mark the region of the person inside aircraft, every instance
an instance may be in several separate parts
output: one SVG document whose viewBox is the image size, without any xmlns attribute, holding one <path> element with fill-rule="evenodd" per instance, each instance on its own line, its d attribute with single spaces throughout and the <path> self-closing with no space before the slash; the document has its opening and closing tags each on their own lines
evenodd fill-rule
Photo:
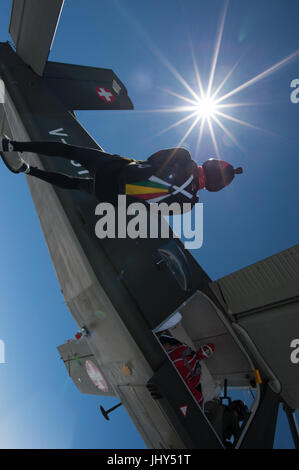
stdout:
<svg viewBox="0 0 299 470">
<path fill-rule="evenodd" d="M 169 335 L 163 334 L 159 335 L 159 339 L 168 355 L 187 385 L 196 400 L 201 407 L 203 404 L 203 398 L 200 381 L 201 379 L 201 368 L 200 361 L 208 358 L 213 355 L 215 348 L 214 344 L 211 343 L 205 344 L 196 352 L 194 351 L 186 344 Z"/>
<path fill-rule="evenodd" d="M 226 413 L 224 414 L 223 433 L 223 438 L 228 448 L 230 445 L 230 441 L 233 437 L 233 444 L 237 441 L 241 431 L 240 423 L 244 422 L 248 418 L 249 414 L 249 410 L 247 406 L 243 401 L 239 400 L 233 400 L 230 404 L 226 406 Z"/>
<path fill-rule="evenodd" d="M 73 189 L 82 190 L 94 195 L 101 201 L 117 204 L 119 193 L 147 203 L 160 202 L 166 200 L 169 204 L 173 202 L 184 203 L 191 203 L 191 208 L 198 200 L 197 191 L 204 189 L 215 193 L 230 184 L 236 174 L 244 173 L 241 167 L 234 169 L 232 165 L 222 160 L 211 158 L 199 166 L 196 162 L 192 160 L 189 151 L 183 148 L 173 148 L 160 150 L 152 155 L 145 162 L 106 153 L 98 149 L 81 147 L 59 142 L 22 142 L 11 140 L 4 136 L 0 139 L 0 152 L 2 157 L 4 152 L 31 152 L 50 157 L 60 157 L 79 163 L 89 172 L 89 176 L 85 178 L 41 170 L 27 164 L 22 158 L 19 168 L 15 170 L 9 164 L 9 156 L 3 159 L 10 170 L 16 173 L 24 173 L 65 189 Z"/>
<path fill-rule="evenodd" d="M 226 406 L 221 400 L 215 400 L 204 403 L 204 412 L 221 438 L 226 448 L 232 448 L 237 441 L 241 433 L 242 428 L 242 424 L 246 421 L 250 414 L 248 407 L 243 401 L 239 400 L 230 401 Z"/>
</svg>

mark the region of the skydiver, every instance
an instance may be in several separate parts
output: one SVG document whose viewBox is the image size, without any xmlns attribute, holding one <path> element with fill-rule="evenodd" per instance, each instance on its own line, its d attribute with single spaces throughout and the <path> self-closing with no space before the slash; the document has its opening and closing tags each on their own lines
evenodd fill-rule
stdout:
<svg viewBox="0 0 299 470">
<path fill-rule="evenodd" d="M 162 333 L 159 338 L 165 350 L 180 374 L 196 400 L 201 407 L 203 404 L 203 398 L 200 381 L 201 377 L 201 368 L 200 361 L 210 357 L 213 355 L 215 348 L 214 344 L 210 343 L 204 345 L 196 352 L 191 349 L 188 345 L 171 336 Z"/>
<path fill-rule="evenodd" d="M 249 418 L 250 412 L 246 404 L 240 400 L 235 400 L 226 405 L 221 400 L 217 399 L 205 403 L 205 414 L 221 438 L 226 448 L 232 448 L 240 436 L 244 422 Z"/>
<path fill-rule="evenodd" d="M 5 163 L 8 168 L 15 173 L 24 173 L 65 189 L 75 189 L 85 191 L 96 196 L 99 201 L 110 202 L 117 205 L 118 195 L 123 194 L 147 203 L 166 201 L 170 204 L 174 202 L 183 203 L 191 203 L 191 208 L 198 200 L 197 192 L 202 189 L 214 192 L 218 191 L 230 184 L 236 174 L 244 173 L 241 167 L 234 169 L 232 165 L 222 160 L 211 158 L 199 166 L 191 158 L 189 151 L 183 148 L 173 148 L 160 150 L 152 155 L 145 161 L 138 161 L 133 159 L 107 153 L 97 149 L 81 147 L 59 142 L 48 141 L 36 142 L 21 142 L 8 139 L 5 135 L 0 140 L 0 153 Z M 89 172 L 89 176 L 85 178 L 41 170 L 28 164 L 20 157 L 21 162 L 19 168 L 15 169 L 9 164 L 9 155 L 3 158 L 4 152 L 30 152 L 52 157 L 59 157 L 78 162 Z"/>
<path fill-rule="evenodd" d="M 250 413 L 248 407 L 243 401 L 239 400 L 233 400 L 230 404 L 226 406 L 226 412 L 224 413 L 223 426 L 223 440 L 226 445 L 226 447 L 230 447 L 230 441 L 233 437 L 233 443 L 235 443 L 239 437 L 241 432 L 241 427 L 238 425 L 243 422 L 248 418 Z"/>
</svg>

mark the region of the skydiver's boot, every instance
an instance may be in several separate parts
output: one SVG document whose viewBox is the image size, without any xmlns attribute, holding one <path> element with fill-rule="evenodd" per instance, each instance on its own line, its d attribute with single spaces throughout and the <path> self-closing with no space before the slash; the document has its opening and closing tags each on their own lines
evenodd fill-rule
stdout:
<svg viewBox="0 0 299 470">
<path fill-rule="evenodd" d="M 13 162 L 8 158 L 7 158 L 3 152 L 0 152 L 0 156 L 1 156 L 4 163 L 9 170 L 14 173 L 22 173 L 29 174 L 30 172 L 30 166 L 24 161 L 19 158 L 18 157 L 18 162 L 14 161 Z"/>
<path fill-rule="evenodd" d="M 6 135 L 0 138 L 0 154 L 4 163 L 9 170 L 14 173 L 24 173 L 28 174 L 30 171 L 30 166 L 22 159 L 18 153 L 14 151 L 13 145 Z M 8 152 L 11 155 L 7 155 Z"/>
<path fill-rule="evenodd" d="M 29 174 L 30 172 L 30 167 L 27 163 L 23 161 L 22 165 L 21 166 L 17 171 L 17 173 L 22 173 Z"/>
</svg>

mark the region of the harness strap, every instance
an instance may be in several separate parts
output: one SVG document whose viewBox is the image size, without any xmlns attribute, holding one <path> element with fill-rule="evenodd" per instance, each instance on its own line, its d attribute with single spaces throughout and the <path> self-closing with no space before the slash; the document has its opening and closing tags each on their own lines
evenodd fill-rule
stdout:
<svg viewBox="0 0 299 470">
<path fill-rule="evenodd" d="M 201 367 L 199 363 L 199 361 L 197 358 L 197 364 L 196 362 L 194 370 L 192 369 L 188 360 L 187 361 L 187 356 L 190 356 L 195 355 L 191 348 L 187 348 L 182 354 L 182 358 L 184 362 L 184 363 L 188 370 L 192 378 L 193 378 L 201 374 Z"/>
</svg>

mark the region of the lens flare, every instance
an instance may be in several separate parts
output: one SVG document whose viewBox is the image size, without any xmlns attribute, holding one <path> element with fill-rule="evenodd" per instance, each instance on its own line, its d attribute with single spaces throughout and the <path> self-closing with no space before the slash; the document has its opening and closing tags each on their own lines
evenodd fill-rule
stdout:
<svg viewBox="0 0 299 470">
<path fill-rule="evenodd" d="M 196 106 L 198 113 L 199 116 L 204 120 L 208 118 L 214 117 L 217 110 L 217 105 L 215 101 L 211 98 L 207 96 L 202 97 L 204 98 L 199 98 L 198 104 Z"/>
<path fill-rule="evenodd" d="M 196 147 L 196 153 L 198 153 L 204 136 L 204 129 L 207 129 L 214 147 L 217 157 L 220 158 L 220 151 L 217 143 L 214 125 L 234 144 L 242 150 L 241 146 L 233 135 L 225 126 L 222 121 L 228 121 L 273 135 L 270 131 L 258 127 L 253 124 L 237 118 L 230 114 L 230 110 L 252 106 L 260 105 L 260 103 L 240 102 L 232 102 L 226 101 L 230 98 L 262 80 L 288 64 L 292 61 L 299 57 L 299 49 L 279 61 L 233 89 L 220 95 L 220 93 L 224 86 L 232 76 L 240 62 L 241 58 L 235 63 L 218 86 L 214 86 L 216 74 L 217 65 L 221 50 L 225 24 L 228 8 L 228 0 L 225 0 L 222 12 L 216 39 L 215 47 L 211 62 L 211 66 L 206 89 L 204 88 L 192 43 L 190 42 L 192 58 L 197 86 L 194 90 L 168 60 L 164 57 L 159 49 L 153 45 L 153 42 L 147 38 L 150 48 L 188 93 L 188 97 L 172 90 L 164 89 L 163 92 L 168 94 L 183 102 L 182 106 L 176 106 L 172 108 L 149 110 L 145 112 L 180 113 L 184 113 L 184 117 L 176 121 L 165 129 L 163 129 L 157 134 L 160 135 L 185 123 L 190 120 L 191 122 L 177 146 L 183 145 L 190 133 L 195 130 L 198 132 L 198 128 L 197 123 L 200 127 Z"/>
</svg>

